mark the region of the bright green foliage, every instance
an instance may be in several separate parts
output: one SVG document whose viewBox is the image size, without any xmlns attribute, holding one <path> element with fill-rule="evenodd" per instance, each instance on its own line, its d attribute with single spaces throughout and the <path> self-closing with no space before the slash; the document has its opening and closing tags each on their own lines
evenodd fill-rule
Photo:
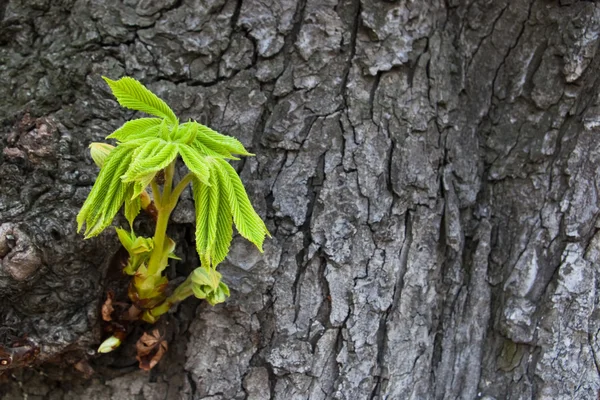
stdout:
<svg viewBox="0 0 600 400">
<path fill-rule="evenodd" d="M 197 133 L 197 124 L 191 124 L 187 123 L 179 126 L 178 130 L 171 135 L 172 139 L 179 143 L 188 145 L 195 140 Z"/>
<path fill-rule="evenodd" d="M 105 78 L 117 100 L 122 106 L 156 116 L 151 118 L 140 118 L 129 121 L 106 138 L 118 141 L 116 147 L 99 143 L 91 145 L 92 156 L 101 169 L 96 181 L 77 218 L 79 231 L 86 224 L 85 238 L 96 236 L 110 225 L 119 209 L 124 206 L 124 213 L 130 225 L 130 232 L 117 228 L 118 237 L 129 254 L 129 260 L 123 271 L 133 277 L 134 301 L 144 301 L 138 306 L 145 310 L 142 319 L 152 323 L 176 302 L 192 294 L 214 305 L 224 301 L 229 295 L 229 289 L 221 280 L 221 275 L 215 268 L 226 258 L 232 238 L 234 222 L 239 233 L 262 250 L 264 239 L 269 233 L 264 223 L 253 208 L 239 176 L 227 160 L 236 160 L 237 155 L 252 156 L 237 139 L 219 133 L 195 121 L 179 124 L 176 116 L 167 104 L 134 79 L 125 77 L 116 81 Z M 162 273 L 174 255 L 175 243 L 166 236 L 167 222 L 183 189 L 191 182 L 196 212 L 196 246 L 202 265 L 167 298 L 164 293 L 168 280 Z M 137 237 L 133 231 L 133 223 L 142 208 L 148 207 L 149 199 L 146 189 L 151 185 L 158 216 L 155 236 L 151 238 Z M 175 164 L 180 157 L 190 172 L 173 187 Z M 156 177 L 162 170 L 164 179 L 158 182 Z"/>
<path fill-rule="evenodd" d="M 184 162 L 190 171 L 194 174 L 195 178 L 208 185 L 209 175 L 209 170 L 206 161 L 205 157 L 198 152 L 190 146 L 185 144 L 179 144 L 179 150 L 180 154 Z"/>
<path fill-rule="evenodd" d="M 163 118 L 174 124 L 177 124 L 177 118 L 173 112 L 166 103 L 146 88 L 139 82 L 133 78 L 127 77 L 122 78 L 117 81 L 110 80 L 109 78 L 103 77 L 109 86 L 120 105 L 127 108 L 143 112 Z"/>
<path fill-rule="evenodd" d="M 221 134 L 203 125 L 193 122 L 197 126 L 198 132 L 196 139 L 196 143 L 200 143 L 213 150 L 219 153 L 225 151 L 229 154 L 235 154 L 247 156 L 253 156 L 254 154 L 248 152 L 238 140 L 232 137 Z"/>
<path fill-rule="evenodd" d="M 132 161 L 127 171 L 122 177 L 123 182 L 131 182 L 138 181 L 149 174 L 153 174 L 167 167 L 178 156 L 178 145 L 175 143 L 167 142 L 161 139 L 152 139 L 144 145 Z"/>
<path fill-rule="evenodd" d="M 230 294 L 228 286 L 225 283 L 221 282 L 221 274 L 215 270 L 210 268 L 199 267 L 193 271 L 190 277 L 193 283 L 192 288 L 194 295 L 198 298 L 207 300 L 212 305 L 213 305 L 223 302 Z"/>
<path fill-rule="evenodd" d="M 194 121 L 182 124 L 180 128 L 189 129 L 189 134 L 181 141 L 188 144 L 199 153 L 217 158 L 238 159 L 234 154 L 249 156 L 253 156 L 253 154 L 248 152 L 238 140 L 232 137 L 221 134 L 209 128 Z"/>
<path fill-rule="evenodd" d="M 232 236 L 231 224 L 233 219 L 240 234 L 252 242 L 261 250 L 265 235 L 270 235 L 264 223 L 254 210 L 239 177 L 233 168 L 225 160 L 218 158 L 213 158 L 209 164 L 210 175 L 209 186 L 197 179 L 193 180 L 193 193 L 196 211 L 196 246 L 203 265 L 208 264 L 216 267 L 227 255 Z"/>
<path fill-rule="evenodd" d="M 77 217 L 78 227 L 78 232 L 84 223 L 86 224 L 85 238 L 93 237 L 98 234 L 111 224 L 114 217 L 123 204 L 128 184 L 122 181 L 121 177 L 126 171 L 131 160 L 132 154 L 131 149 L 124 147 L 117 147 L 108 155 L 97 179 L 90 193 Z"/>
<path fill-rule="evenodd" d="M 157 136 L 159 131 L 159 126 L 163 120 L 159 118 L 142 118 L 126 122 L 123 126 L 108 136 L 107 139 L 115 139 L 121 142 L 125 142 Z"/>
<path fill-rule="evenodd" d="M 216 160 L 219 165 L 219 169 L 222 173 L 222 177 L 223 181 L 222 186 L 226 194 L 235 225 L 241 235 L 256 245 L 262 253 L 262 246 L 265 236 L 270 236 L 265 224 L 255 211 L 251 204 L 244 187 L 238 175 L 231 165 L 223 160 Z"/>
<path fill-rule="evenodd" d="M 141 195 L 141 193 L 145 191 L 145 190 L 154 178 L 156 174 L 157 173 L 152 173 L 142 177 L 137 181 L 134 184 L 134 189 L 133 194 L 131 200 L 133 200 L 137 197 Z"/>
<path fill-rule="evenodd" d="M 133 231 L 129 232 L 123 229 L 117 228 L 116 229 L 117 234 L 122 245 L 129 254 L 128 262 L 124 270 L 125 273 L 133 276 L 142 263 L 146 263 L 154 246 L 152 239 L 141 237 L 137 237 Z"/>
<path fill-rule="evenodd" d="M 124 211 L 125 216 L 129 223 L 131 229 L 133 229 L 133 223 L 135 219 L 140 212 L 141 208 L 141 199 L 139 195 L 135 196 L 134 193 L 135 189 L 135 185 L 128 185 L 128 188 L 125 194 L 124 204 L 125 202 Z"/>
</svg>

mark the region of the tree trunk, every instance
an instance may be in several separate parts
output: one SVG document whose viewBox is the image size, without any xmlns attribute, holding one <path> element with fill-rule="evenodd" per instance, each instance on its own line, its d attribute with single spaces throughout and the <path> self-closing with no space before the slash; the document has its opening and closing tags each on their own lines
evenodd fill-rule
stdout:
<svg viewBox="0 0 600 400">
<path fill-rule="evenodd" d="M 595 399 L 600 391 L 599 360 L 600 242 L 597 180 L 600 176 L 600 55 L 600 6 L 590 1 L 463 0 L 430 1 L 324 0 L 12 0 L 0 7 L 0 117 L 2 121 L 0 148 L 0 340 L 25 336 L 41 350 L 31 365 L 7 371 L 0 380 L 2 399 L 195 399 Z M 229 301 L 214 308 L 190 298 L 169 316 L 169 353 L 150 374 L 137 370 L 132 339 L 116 353 L 99 357 L 93 354 L 102 337 L 99 308 L 106 295 L 119 245 L 112 230 L 88 241 L 76 233 L 75 217 L 98 172 L 87 151 L 88 143 L 101 140 L 131 116 L 114 102 L 100 75 L 116 79 L 126 74 L 142 81 L 174 107 L 181 120 L 193 118 L 240 139 L 257 156 L 235 164 L 273 236 L 262 255 L 238 236 L 220 270 L 233 293 Z M 193 241 L 193 206 L 188 192 L 177 208 L 169 235 L 176 239 L 183 262 L 175 263 L 170 276 L 184 275 L 197 265 Z"/>
</svg>

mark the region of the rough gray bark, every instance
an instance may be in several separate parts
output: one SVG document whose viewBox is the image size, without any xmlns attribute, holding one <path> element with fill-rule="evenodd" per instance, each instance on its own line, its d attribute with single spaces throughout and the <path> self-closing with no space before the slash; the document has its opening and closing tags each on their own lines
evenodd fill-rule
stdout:
<svg viewBox="0 0 600 400">
<path fill-rule="evenodd" d="M 3 336 L 27 334 L 41 344 L 40 365 L 5 374 L 0 394 L 7 399 L 164 399 L 594 399 L 600 389 L 599 354 L 600 242 L 597 180 L 600 175 L 600 128 L 599 65 L 600 6 L 591 1 L 491 0 L 459 1 L 293 0 L 12 0 L 0 7 L 0 116 L 3 122 L 0 146 L 0 320 Z M 137 371 L 129 350 L 91 360 L 97 373 L 88 381 L 73 367 L 92 354 L 100 339 L 98 308 L 104 295 L 109 261 L 119 248 L 113 232 L 85 242 L 75 232 L 75 216 L 97 173 L 85 149 L 91 141 L 99 141 L 132 114 L 119 109 L 100 78 L 102 74 L 115 78 L 127 74 L 143 81 L 169 102 L 183 119 L 195 118 L 242 140 L 257 156 L 237 165 L 253 200 L 273 234 L 262 256 L 238 238 L 221 270 L 233 293 L 228 303 L 212 308 L 189 299 L 169 320 L 172 327 L 169 356 L 150 374 Z M 189 242 L 193 212 L 189 195 L 178 207 L 172 232 L 186 261 L 177 265 L 179 275 L 195 266 L 193 243 Z"/>
</svg>

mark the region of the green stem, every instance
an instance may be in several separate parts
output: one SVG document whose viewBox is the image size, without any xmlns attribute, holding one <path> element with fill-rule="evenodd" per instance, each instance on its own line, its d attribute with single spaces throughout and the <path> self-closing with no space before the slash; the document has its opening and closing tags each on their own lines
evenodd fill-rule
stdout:
<svg viewBox="0 0 600 400">
<path fill-rule="evenodd" d="M 161 196 L 160 192 L 159 187 L 154 178 L 151 182 L 152 193 L 154 202 L 156 207 L 159 208 L 161 205 Z"/>
<path fill-rule="evenodd" d="M 186 174 L 176 186 L 173 191 L 171 197 L 171 199 L 175 199 L 175 203 L 178 200 L 180 196 L 183 191 L 192 180 L 194 175 L 190 172 L 190 173 Z"/>
<path fill-rule="evenodd" d="M 192 284 L 190 277 L 188 277 L 182 284 L 178 286 L 175 290 L 164 302 L 148 311 L 152 318 L 156 318 L 162 315 L 167 312 L 174 305 L 184 300 L 189 296 L 193 295 Z"/>
<path fill-rule="evenodd" d="M 193 175 L 189 173 L 173 188 L 173 181 L 175 170 L 175 160 L 164 170 L 165 178 L 165 183 L 161 194 L 155 180 L 152 181 L 152 188 L 158 213 L 154 238 L 153 237 L 154 247 L 149 259 L 146 273 L 142 276 L 138 277 L 140 288 L 146 286 L 150 283 L 149 279 L 159 280 L 162 272 L 167 265 L 167 251 L 165 248 L 168 239 L 166 235 L 166 231 L 171 213 L 175 207 L 181 194 L 187 185 L 191 182 Z M 184 299 L 192 294 L 191 283 L 185 282 L 176 289 L 172 295 L 158 306 L 153 309 L 160 315 L 165 313 L 175 303 Z M 154 315 L 154 310 L 152 313 L 146 316 L 151 320 Z"/>
<path fill-rule="evenodd" d="M 148 265 L 147 275 L 150 276 L 160 273 L 162 270 L 160 263 L 163 258 L 163 253 L 165 244 L 166 232 L 169 219 L 172 209 L 160 207 L 162 208 L 158 208 L 158 216 L 156 225 L 155 234 L 153 239 L 154 243 L 154 247 Z"/>
<path fill-rule="evenodd" d="M 155 191 L 155 203 L 157 195 L 159 200 L 157 205 L 158 215 L 155 232 L 154 241 L 154 249 L 151 255 L 148 265 L 148 276 L 159 274 L 165 268 L 161 264 L 161 260 L 164 259 L 164 250 L 167 227 L 170 215 L 178 199 L 172 199 L 171 192 L 176 160 L 174 160 L 165 170 L 165 182 L 162 194 L 160 194 L 157 182 L 153 178 L 152 185 L 153 194 Z"/>
<path fill-rule="evenodd" d="M 165 170 L 165 182 L 163 190 L 162 197 L 167 204 L 171 198 L 171 193 L 175 168 L 176 159 L 174 161 L 169 164 Z M 178 200 L 175 198 L 175 202 Z"/>
</svg>

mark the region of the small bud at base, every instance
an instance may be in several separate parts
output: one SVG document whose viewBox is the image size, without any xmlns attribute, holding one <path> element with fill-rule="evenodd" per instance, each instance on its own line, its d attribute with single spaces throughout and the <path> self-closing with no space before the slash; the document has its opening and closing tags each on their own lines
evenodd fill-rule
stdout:
<svg viewBox="0 0 600 400">
<path fill-rule="evenodd" d="M 90 147 L 90 153 L 92 158 L 98 167 L 102 168 L 104 164 L 106 159 L 110 153 L 114 148 L 114 146 L 104 143 L 95 142 L 90 144 L 89 149 Z"/>
<path fill-rule="evenodd" d="M 107 353 L 113 351 L 119 347 L 121 343 L 121 340 L 114 336 L 111 336 L 103 342 L 100 346 L 97 351 L 99 353 Z"/>
</svg>

